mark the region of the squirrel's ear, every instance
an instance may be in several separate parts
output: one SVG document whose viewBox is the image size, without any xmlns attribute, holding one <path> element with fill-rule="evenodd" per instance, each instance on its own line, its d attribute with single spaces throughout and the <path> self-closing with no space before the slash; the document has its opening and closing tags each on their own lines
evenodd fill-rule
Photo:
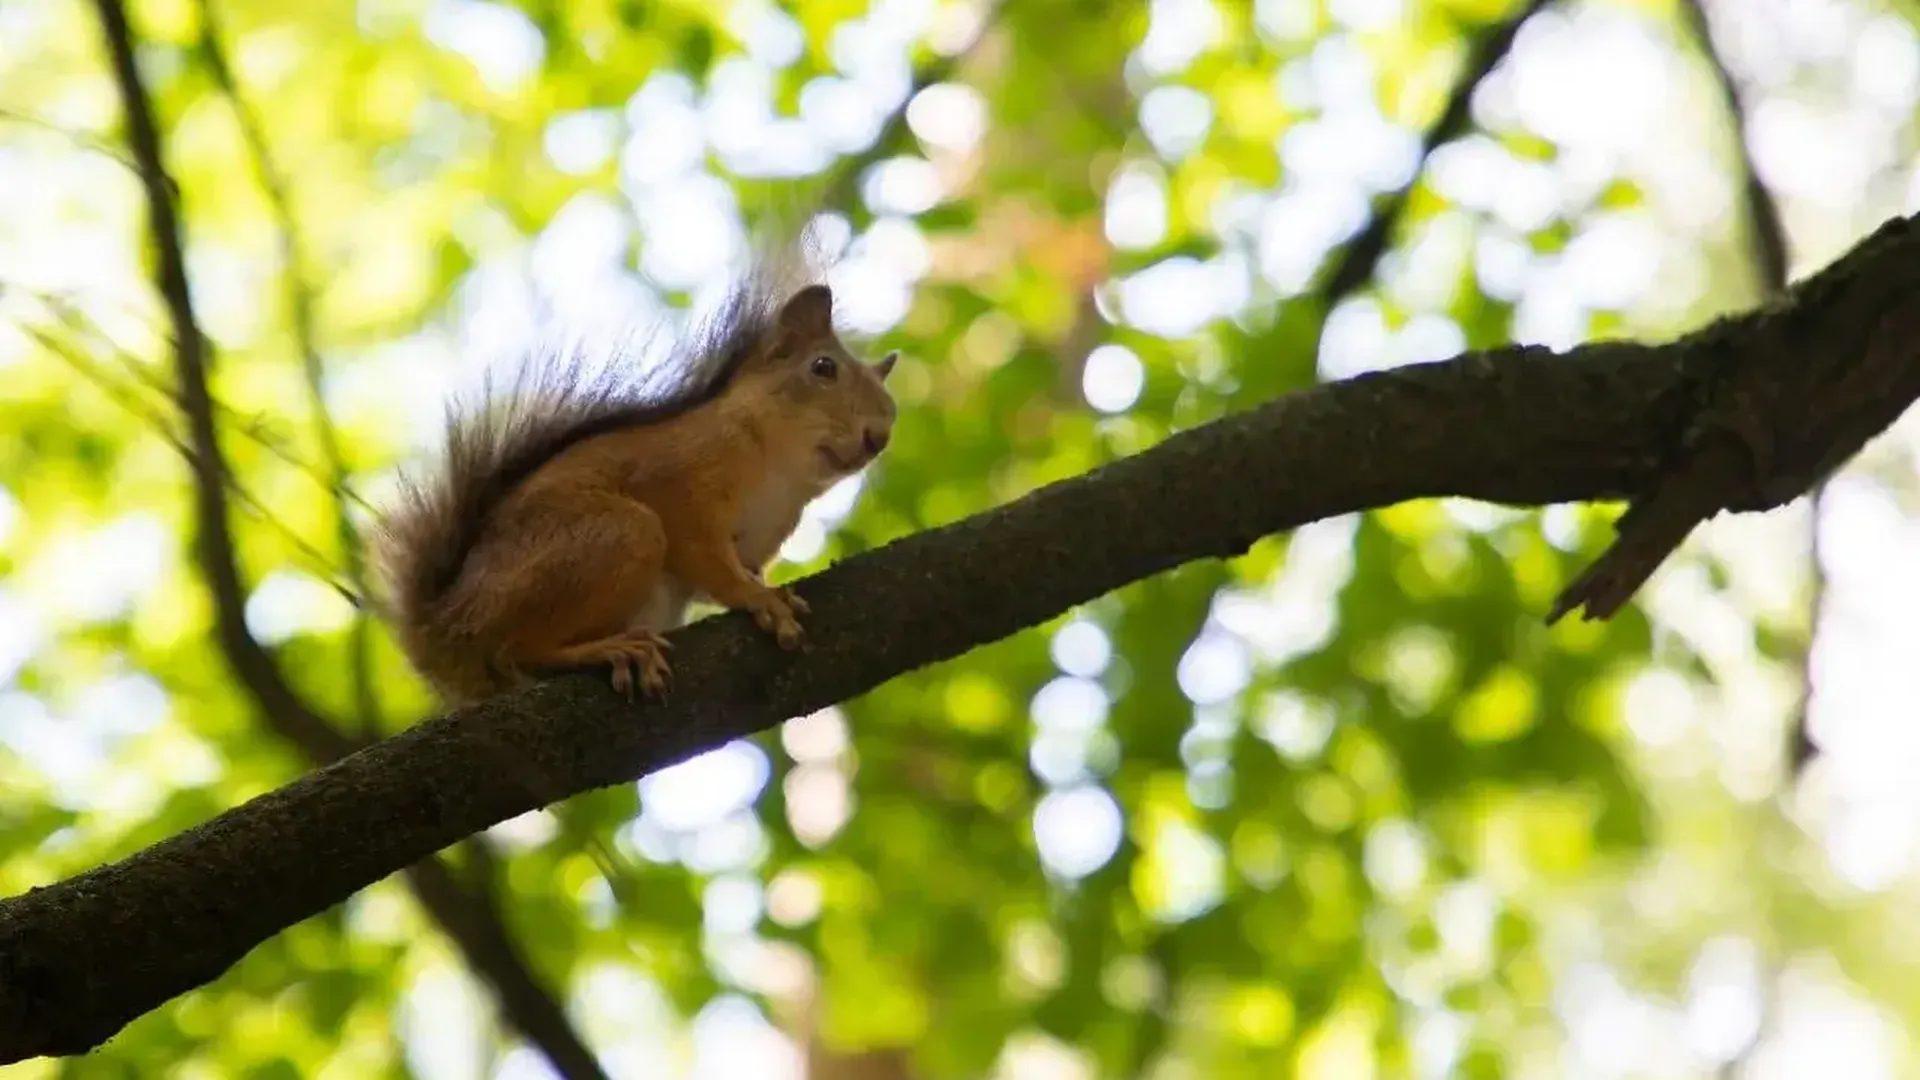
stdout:
<svg viewBox="0 0 1920 1080">
<path fill-rule="evenodd" d="M 799 336 L 816 339 L 832 335 L 832 296 L 830 288 L 823 284 L 814 284 L 801 289 L 786 301 L 777 317 L 778 325 L 784 330 Z"/>
<path fill-rule="evenodd" d="M 895 366 L 899 357 L 898 350 L 887 353 L 875 366 L 876 371 L 880 379 L 884 382 Z"/>
</svg>

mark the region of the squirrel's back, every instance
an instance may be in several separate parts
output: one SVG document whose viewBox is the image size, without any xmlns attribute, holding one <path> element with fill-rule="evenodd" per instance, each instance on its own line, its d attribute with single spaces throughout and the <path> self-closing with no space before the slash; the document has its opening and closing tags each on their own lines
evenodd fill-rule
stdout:
<svg viewBox="0 0 1920 1080">
<path fill-rule="evenodd" d="M 597 359 L 589 348 L 535 349 L 502 392 L 488 376 L 477 401 L 449 405 L 442 444 L 431 468 L 404 475 L 396 498 L 378 521 L 372 553 L 387 612 L 405 655 L 441 696 L 454 704 L 481 699 L 508 688 L 507 676 L 495 670 L 480 643 L 468 640 L 450 614 L 465 564 L 497 507 L 528 477 L 571 447 L 600 434 L 656 425 L 716 400 L 772 324 L 787 284 L 762 268 L 737 284 L 715 314 L 691 327 L 660 362 L 643 368 L 621 349 Z"/>
</svg>

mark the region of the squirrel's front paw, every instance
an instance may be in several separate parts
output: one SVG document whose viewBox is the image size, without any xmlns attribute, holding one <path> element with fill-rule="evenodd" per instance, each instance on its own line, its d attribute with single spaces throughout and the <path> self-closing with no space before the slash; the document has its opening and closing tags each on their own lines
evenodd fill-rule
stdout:
<svg viewBox="0 0 1920 1080">
<path fill-rule="evenodd" d="M 804 634 L 798 620 L 798 615 L 807 613 L 809 609 L 803 600 L 789 589 L 782 587 L 768 588 L 749 608 L 757 625 L 764 631 L 773 635 L 782 649 L 792 650 L 804 647 Z"/>
</svg>

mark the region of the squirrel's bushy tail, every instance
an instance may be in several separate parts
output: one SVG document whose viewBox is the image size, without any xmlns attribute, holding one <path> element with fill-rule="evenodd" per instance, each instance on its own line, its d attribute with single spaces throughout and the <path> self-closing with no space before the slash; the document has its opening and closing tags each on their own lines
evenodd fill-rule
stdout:
<svg viewBox="0 0 1920 1080">
<path fill-rule="evenodd" d="M 442 447 L 432 468 L 402 477 L 398 494 L 378 523 L 372 553 L 389 617 L 403 651 L 422 676 L 451 704 L 471 702 L 508 689 L 509 680 L 490 663 L 490 645 L 463 631 L 455 614 L 466 557 L 480 538 L 492 510 L 521 479 L 569 445 L 640 407 L 638 379 L 623 378 L 617 369 L 591 372 L 581 352 L 528 357 L 507 392 L 496 393 L 489 378 L 476 402 L 455 402 L 448 410 Z"/>
<path fill-rule="evenodd" d="M 509 689 L 511 678 L 492 664 L 496 643 L 480 640 L 459 615 L 473 591 L 462 579 L 463 569 L 493 510 L 518 483 L 570 446 L 600 433 L 655 424 L 717 398 L 772 323 L 793 280 L 790 263 L 762 258 L 710 316 L 689 328 L 657 363 L 642 364 L 632 339 L 616 347 L 537 350 L 523 361 L 505 393 L 495 392 L 489 377 L 477 401 L 449 407 L 443 445 L 432 470 L 403 477 L 399 493 L 378 524 L 371 555 L 383 591 L 385 611 L 410 662 L 451 705 L 478 700 Z"/>
</svg>

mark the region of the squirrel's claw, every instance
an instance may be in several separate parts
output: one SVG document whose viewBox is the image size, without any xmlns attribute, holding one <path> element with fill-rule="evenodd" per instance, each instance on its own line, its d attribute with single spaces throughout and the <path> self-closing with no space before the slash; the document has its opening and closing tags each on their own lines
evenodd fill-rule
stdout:
<svg viewBox="0 0 1920 1080">
<path fill-rule="evenodd" d="M 664 655 L 672 647 L 662 636 L 649 631 L 633 631 L 607 642 L 606 655 L 612 669 L 611 682 L 614 689 L 630 701 L 635 700 L 636 672 L 638 686 L 648 697 L 665 698 L 672 683 L 671 669 Z"/>
<path fill-rule="evenodd" d="M 810 614 L 811 610 L 810 605 L 791 588 L 781 587 L 779 591 L 796 616 Z M 793 645 L 781 644 L 787 648 L 797 648 L 802 652 L 811 652 L 811 644 L 800 630 L 796 620 L 795 629 L 795 640 Z"/>
<path fill-rule="evenodd" d="M 764 631 L 773 635 L 781 648 L 790 651 L 803 648 L 805 643 L 804 633 L 798 621 L 797 614 L 808 610 L 805 604 L 787 588 L 770 588 L 750 609 L 756 624 Z"/>
</svg>

